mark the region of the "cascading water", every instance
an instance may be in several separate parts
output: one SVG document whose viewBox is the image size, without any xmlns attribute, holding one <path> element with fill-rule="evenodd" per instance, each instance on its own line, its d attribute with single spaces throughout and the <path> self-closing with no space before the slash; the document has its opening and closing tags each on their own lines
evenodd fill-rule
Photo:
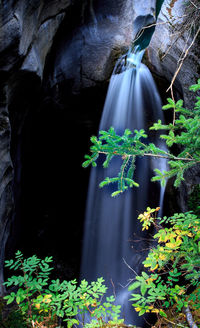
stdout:
<svg viewBox="0 0 200 328">
<path fill-rule="evenodd" d="M 155 183 L 152 188 L 151 178 L 155 160 L 139 159 L 136 164 L 136 181 L 140 184 L 140 188 L 134 188 L 127 191 L 117 198 L 111 198 L 111 192 L 117 189 L 115 185 L 99 189 L 99 183 L 107 177 L 117 176 L 121 163 L 121 159 L 115 157 L 111 162 L 109 169 L 103 169 L 101 165 L 91 169 L 86 212 L 82 259 L 81 278 L 85 278 L 90 282 L 99 277 L 104 277 L 106 284 L 109 288 L 108 295 L 114 294 L 116 297 L 116 303 L 122 305 L 122 313 L 126 323 L 138 324 L 142 325 L 142 322 L 134 311 L 129 300 L 130 295 L 126 286 L 129 281 L 134 278 L 134 272 L 140 272 L 141 268 L 141 263 L 144 258 L 145 242 L 137 241 L 140 236 L 144 241 L 147 236 L 141 235 L 141 227 L 137 219 L 138 214 L 144 211 L 148 205 L 158 206 L 159 202 L 163 202 L 163 189 L 160 194 L 160 185 Z M 112 125 L 118 133 L 123 132 L 127 127 L 132 131 L 135 129 L 143 129 L 147 130 L 148 125 L 162 118 L 161 101 L 151 74 L 147 67 L 141 63 L 143 52 L 137 52 L 123 57 L 116 66 L 110 81 L 101 121 L 100 126 L 100 130 L 108 130 Z M 166 165 L 165 160 L 161 160 L 164 169 Z M 99 158 L 99 163 L 105 159 Z M 125 65 L 120 64 L 125 61 Z"/>
</svg>

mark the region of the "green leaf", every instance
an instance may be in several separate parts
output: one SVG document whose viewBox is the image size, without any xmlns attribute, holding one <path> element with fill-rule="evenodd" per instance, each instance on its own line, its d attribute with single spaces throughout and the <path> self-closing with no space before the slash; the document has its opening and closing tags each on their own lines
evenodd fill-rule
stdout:
<svg viewBox="0 0 200 328">
<path fill-rule="evenodd" d="M 114 192 L 110 195 L 113 197 L 115 197 L 121 194 L 123 192 L 120 190 L 118 190 Z"/>
<path fill-rule="evenodd" d="M 142 296 L 144 296 L 147 290 L 148 286 L 144 283 L 140 286 L 142 287 L 140 288 Z"/>
<path fill-rule="evenodd" d="M 160 310 L 159 313 L 161 316 L 167 318 L 167 314 L 162 310 Z"/>
<path fill-rule="evenodd" d="M 139 287 L 141 284 L 139 281 L 137 281 L 135 282 L 128 287 L 128 290 L 131 291 Z"/>
<path fill-rule="evenodd" d="M 139 294 L 132 294 L 131 293 L 132 297 L 133 298 L 129 299 L 135 301 L 141 299 L 142 296 Z"/>
<path fill-rule="evenodd" d="M 143 309 L 139 312 L 139 316 L 141 316 L 146 312 L 145 309 Z"/>
</svg>

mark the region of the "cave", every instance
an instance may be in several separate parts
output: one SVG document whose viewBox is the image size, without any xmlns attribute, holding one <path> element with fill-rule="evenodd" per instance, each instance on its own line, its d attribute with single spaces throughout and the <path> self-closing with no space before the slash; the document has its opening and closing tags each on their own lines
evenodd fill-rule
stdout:
<svg viewBox="0 0 200 328">
<path fill-rule="evenodd" d="M 14 166 L 15 177 L 13 185 L 15 201 L 15 206 L 13 216 L 13 223 L 7 245 L 6 257 L 11 257 L 19 248 L 27 257 L 34 253 L 41 257 L 53 255 L 60 278 L 64 275 L 67 279 L 71 279 L 79 274 L 82 240 L 82 229 L 84 218 L 89 170 L 82 169 L 82 163 L 84 159 L 84 155 L 88 152 L 90 136 L 97 134 L 100 117 L 107 85 L 86 90 L 77 95 L 71 93 L 70 83 L 60 83 L 59 88 L 59 95 L 54 96 L 54 90 L 44 88 L 38 78 L 28 72 L 21 75 L 17 81 L 17 86 L 13 88 L 12 100 L 9 107 L 12 131 L 11 146 L 11 153 Z"/>
</svg>

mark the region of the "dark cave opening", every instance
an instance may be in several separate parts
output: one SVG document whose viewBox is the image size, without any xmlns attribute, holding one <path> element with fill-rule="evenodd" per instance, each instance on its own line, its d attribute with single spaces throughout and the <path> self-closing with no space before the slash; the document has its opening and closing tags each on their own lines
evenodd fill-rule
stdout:
<svg viewBox="0 0 200 328">
<path fill-rule="evenodd" d="M 11 232 L 6 249 L 6 258 L 13 257 L 15 252 L 19 249 L 27 256 L 35 254 L 42 257 L 53 256 L 57 275 L 68 280 L 78 276 L 81 257 L 83 226 L 89 174 L 89 169 L 82 168 L 83 157 L 89 150 L 90 136 L 98 133 L 97 132 L 106 89 L 99 88 L 85 89 L 77 95 L 71 94 L 70 85 L 64 83 L 59 86 L 59 99 L 53 98 L 54 90 L 43 90 L 39 80 L 28 74 L 24 74 L 18 78 L 17 87 L 13 86 L 13 92 L 9 109 L 11 117 L 12 133 L 11 148 L 15 174 L 15 178 L 13 186 L 15 202 L 15 207 Z"/>
</svg>

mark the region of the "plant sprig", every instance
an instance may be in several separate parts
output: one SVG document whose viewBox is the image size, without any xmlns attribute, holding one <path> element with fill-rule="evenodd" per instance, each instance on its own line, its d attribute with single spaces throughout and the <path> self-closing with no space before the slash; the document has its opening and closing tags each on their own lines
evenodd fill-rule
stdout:
<svg viewBox="0 0 200 328">
<path fill-rule="evenodd" d="M 98 137 L 91 137 L 92 146 L 90 147 L 91 155 L 85 155 L 85 160 L 82 165 L 86 167 L 90 165 L 96 166 L 99 155 L 106 156 L 102 167 L 107 168 L 110 164 L 113 158 L 117 156 L 121 158 L 121 166 L 117 177 L 107 177 L 100 183 L 100 187 L 117 182 L 118 186 L 117 190 L 112 193 L 112 197 L 118 195 L 126 190 L 130 187 L 137 187 L 140 185 L 134 180 L 135 168 L 135 161 L 137 157 L 145 157 L 149 158 L 154 157 L 158 159 L 167 159 L 170 169 L 161 171 L 157 167 L 155 170 L 156 175 L 152 179 L 152 181 L 160 180 L 162 185 L 165 185 L 167 179 L 175 177 L 174 186 L 178 187 L 183 180 L 185 171 L 194 166 L 200 162 L 200 97 L 197 96 L 193 111 L 183 107 L 183 101 L 179 99 L 176 103 L 170 98 L 167 99 L 168 103 L 163 108 L 163 110 L 175 109 L 176 117 L 174 123 L 164 124 L 159 119 L 149 130 L 160 131 L 166 131 L 159 137 L 166 142 L 168 149 L 174 145 L 182 147 L 177 156 L 171 150 L 164 150 L 158 147 L 153 143 L 143 142 L 148 140 L 148 136 L 143 129 L 132 132 L 128 129 L 125 130 L 123 135 L 118 135 L 113 127 L 106 131 L 101 130 Z M 195 92 L 200 90 L 200 78 L 197 84 L 191 86 L 190 90 Z"/>
</svg>

